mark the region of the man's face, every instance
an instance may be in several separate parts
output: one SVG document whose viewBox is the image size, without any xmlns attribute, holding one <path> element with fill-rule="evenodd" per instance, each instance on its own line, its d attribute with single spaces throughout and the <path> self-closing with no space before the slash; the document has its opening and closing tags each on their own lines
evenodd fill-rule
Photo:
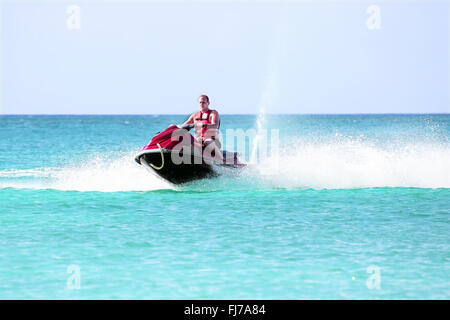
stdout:
<svg viewBox="0 0 450 320">
<path fill-rule="evenodd" d="M 198 102 L 199 104 L 200 110 L 204 110 L 208 108 L 209 104 L 209 103 L 206 97 L 200 97 Z"/>
</svg>

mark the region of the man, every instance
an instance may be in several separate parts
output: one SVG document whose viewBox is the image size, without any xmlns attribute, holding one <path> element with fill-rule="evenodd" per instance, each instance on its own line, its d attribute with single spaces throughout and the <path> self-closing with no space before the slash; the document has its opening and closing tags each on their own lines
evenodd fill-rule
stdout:
<svg viewBox="0 0 450 320">
<path fill-rule="evenodd" d="M 210 102 L 208 96 L 203 94 L 199 96 L 198 104 L 199 102 L 200 111 L 191 115 L 185 123 L 183 123 L 182 127 L 190 127 L 187 125 L 194 125 L 195 133 L 197 141 L 201 144 L 203 149 L 210 152 L 216 159 L 221 161 L 224 160 L 220 151 L 221 145 L 219 138 L 220 118 L 218 112 L 215 110 L 209 109 Z"/>
</svg>

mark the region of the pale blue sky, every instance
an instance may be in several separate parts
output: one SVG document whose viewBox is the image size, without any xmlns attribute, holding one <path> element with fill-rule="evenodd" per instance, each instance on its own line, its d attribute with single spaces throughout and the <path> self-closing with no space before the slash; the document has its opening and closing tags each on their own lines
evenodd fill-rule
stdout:
<svg viewBox="0 0 450 320">
<path fill-rule="evenodd" d="M 223 114 L 258 113 L 262 106 L 269 113 L 450 113 L 450 70 L 449 1 L 292 1 L 281 3 L 277 1 L 183 1 L 20 1 L 2 0 L 1 31 L 1 98 L 0 113 L 9 114 L 187 114 L 197 110 L 197 96 L 203 93 L 209 94 L 213 106 Z M 80 29 L 68 30 L 68 5 L 77 5 L 80 9 Z M 366 23 L 370 15 L 366 11 L 371 4 L 380 8 L 380 29 L 369 29 Z"/>
</svg>

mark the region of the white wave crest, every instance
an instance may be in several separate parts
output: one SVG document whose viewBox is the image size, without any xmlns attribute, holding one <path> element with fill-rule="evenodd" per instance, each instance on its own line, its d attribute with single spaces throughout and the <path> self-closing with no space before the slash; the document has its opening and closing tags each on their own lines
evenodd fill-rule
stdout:
<svg viewBox="0 0 450 320">
<path fill-rule="evenodd" d="M 264 181 L 274 187 L 287 188 L 308 188 L 329 189 L 383 187 L 450 188 L 450 148 L 445 145 L 418 144 L 402 146 L 401 148 L 389 147 L 378 147 L 369 143 L 357 141 L 343 141 L 338 143 L 334 142 L 310 143 L 312 144 L 299 143 L 293 147 L 283 149 L 279 153 L 263 159 L 253 170 Z"/>
<path fill-rule="evenodd" d="M 18 188 L 69 190 L 80 191 L 96 191 L 107 192 L 130 191 L 149 191 L 163 189 L 172 189 L 174 187 L 150 173 L 141 166 L 134 162 L 134 158 L 135 152 L 132 153 L 124 153 L 114 156 L 110 154 L 98 154 L 77 164 L 66 167 L 58 168 L 47 168 L 20 170 L 8 170 L 0 171 L 0 177 L 4 178 L 31 177 L 25 181 L 17 181 L 17 179 L 9 179 L 5 181 L 0 181 L 1 188 L 9 187 Z"/>
<path fill-rule="evenodd" d="M 400 147 L 381 147 L 367 142 L 344 140 L 345 141 L 299 143 L 286 147 L 244 170 L 242 174 L 225 174 L 222 178 L 192 183 L 192 189 L 200 187 L 206 191 L 219 190 L 283 188 L 288 189 L 308 188 L 321 189 L 340 189 L 386 187 L 450 188 L 450 148 L 448 144 L 407 144 Z M 112 192 L 127 191 L 148 191 L 164 189 L 178 190 L 172 184 L 164 181 L 134 162 L 135 151 L 117 154 L 98 154 L 80 162 L 66 167 L 0 171 L 0 187 L 67 190 Z M 189 190 L 189 185 L 181 187 L 181 190 Z"/>
</svg>

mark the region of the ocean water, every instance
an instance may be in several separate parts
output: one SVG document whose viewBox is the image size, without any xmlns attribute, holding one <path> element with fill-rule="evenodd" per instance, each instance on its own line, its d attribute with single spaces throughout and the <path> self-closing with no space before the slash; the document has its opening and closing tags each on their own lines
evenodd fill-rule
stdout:
<svg viewBox="0 0 450 320">
<path fill-rule="evenodd" d="M 450 115 L 266 115 L 262 129 L 277 130 L 280 144 L 265 157 L 251 158 L 252 145 L 236 146 L 250 166 L 238 174 L 225 173 L 218 178 L 199 181 L 176 187 L 161 180 L 134 162 L 134 155 L 154 134 L 172 123 L 181 123 L 185 116 L 0 116 L 0 299 L 450 299 Z M 256 116 L 223 115 L 221 129 L 256 129 Z"/>
</svg>

